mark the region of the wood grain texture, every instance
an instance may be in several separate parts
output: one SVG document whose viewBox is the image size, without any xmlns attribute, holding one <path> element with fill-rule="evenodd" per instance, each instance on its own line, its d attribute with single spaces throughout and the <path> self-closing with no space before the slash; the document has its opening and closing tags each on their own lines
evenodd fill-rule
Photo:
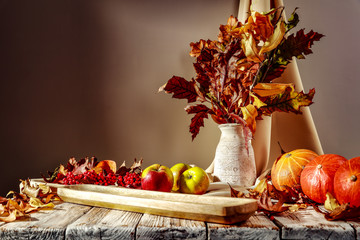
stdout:
<svg viewBox="0 0 360 240">
<path fill-rule="evenodd" d="M 208 229 L 208 239 L 216 240 L 217 239 L 221 240 L 230 239 L 279 239 L 280 233 L 279 228 L 262 213 L 257 213 L 252 216 L 247 220 L 245 222 L 239 223 L 235 225 L 225 225 L 219 224 L 207 223 Z"/>
<path fill-rule="evenodd" d="M 51 210 L 42 210 L 38 212 L 32 213 L 30 219 L 25 219 L 22 221 L 17 221 L 9 223 L 4 224 L 0 226 L 0 239 L 25 239 L 27 240 L 32 239 L 36 240 L 49 239 L 64 239 L 67 225 L 71 223 L 88 211 L 91 207 L 66 203 L 62 203 L 56 205 L 55 209 Z"/>
<path fill-rule="evenodd" d="M 360 240 L 360 219 L 356 221 L 350 221 L 349 224 L 352 224 L 350 225 L 354 228 L 356 236 L 356 239 Z"/>
<path fill-rule="evenodd" d="M 274 216 L 275 220 L 274 221 L 281 229 L 281 238 L 284 239 L 334 239 L 338 240 L 342 239 L 346 240 L 351 239 L 355 239 L 355 231 L 353 227 L 348 223 L 341 221 L 327 221 L 322 214 L 316 212 L 313 208 L 309 207 L 309 208 L 300 210 L 296 212 L 279 214 L 279 216 Z"/>
<path fill-rule="evenodd" d="M 136 235 L 136 239 L 142 239 L 140 240 L 151 239 L 206 239 L 206 226 L 204 222 L 189 220 L 159 216 L 157 215 L 144 214 L 139 223 L 137 228 Z"/>
<path fill-rule="evenodd" d="M 135 230 L 137 225 L 141 218 L 142 214 L 117 210 L 102 208 L 94 207 L 88 212 L 80 218 L 73 223 L 69 225 L 66 231 L 66 239 L 72 239 L 77 240 L 86 239 L 134 239 L 135 235 Z"/>
<path fill-rule="evenodd" d="M 92 206 L 109 208 L 143 213 L 160 215 L 165 216 L 220 223 L 226 224 L 230 224 L 243 221 L 253 215 L 257 208 L 256 200 L 250 199 L 223 197 L 219 197 L 188 194 L 172 193 L 159 192 L 134 189 L 129 189 L 109 186 L 105 189 L 103 186 L 79 185 L 65 188 L 58 188 L 57 192 L 61 199 L 67 202 L 77 203 Z"/>
</svg>

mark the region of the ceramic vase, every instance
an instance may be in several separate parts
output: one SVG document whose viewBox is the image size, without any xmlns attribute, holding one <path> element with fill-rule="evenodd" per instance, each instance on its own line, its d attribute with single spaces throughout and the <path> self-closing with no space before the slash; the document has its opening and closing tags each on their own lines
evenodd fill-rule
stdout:
<svg viewBox="0 0 360 240">
<path fill-rule="evenodd" d="M 242 125 L 230 123 L 231 124 L 222 124 L 218 126 L 221 131 L 221 134 L 219 142 L 216 149 L 214 161 L 214 173 L 215 180 L 228 183 L 232 185 L 249 187 L 255 183 L 256 177 L 256 169 L 254 153 L 251 141 L 251 136 L 245 134 L 245 130 Z"/>
</svg>

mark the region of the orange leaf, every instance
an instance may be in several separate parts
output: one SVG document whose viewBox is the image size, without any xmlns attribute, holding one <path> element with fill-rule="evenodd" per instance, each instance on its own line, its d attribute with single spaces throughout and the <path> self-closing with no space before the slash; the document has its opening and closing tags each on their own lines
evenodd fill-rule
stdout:
<svg viewBox="0 0 360 240">
<path fill-rule="evenodd" d="M 283 39 L 285 32 L 285 26 L 284 22 L 280 21 L 279 21 L 275 30 L 271 37 L 267 39 L 261 49 L 259 54 L 261 55 L 262 54 L 270 51 L 274 49 L 280 44 Z"/>
<path fill-rule="evenodd" d="M 272 36 L 274 32 L 274 27 L 271 22 L 270 17 L 269 15 L 264 15 L 258 12 L 252 10 L 251 15 L 252 16 L 248 17 L 253 19 L 252 28 L 254 28 L 254 31 L 260 39 L 264 41 Z M 248 22 L 251 23 L 251 21 Z"/>
<path fill-rule="evenodd" d="M 261 97 L 265 97 L 277 95 L 282 93 L 289 87 L 294 88 L 294 85 L 292 84 L 271 83 L 259 83 L 251 90 L 255 93 Z"/>
<path fill-rule="evenodd" d="M 108 173 L 115 173 L 117 169 L 116 166 L 116 162 L 112 160 L 105 160 L 101 161 L 95 166 L 94 170 L 96 173 L 100 173 L 100 172 L 104 171 Z"/>
<path fill-rule="evenodd" d="M 18 211 L 16 210 L 14 210 L 10 212 L 9 215 L 5 216 L 1 216 L 0 219 L 0 221 L 7 222 L 12 222 L 16 220 L 17 214 Z"/>
</svg>

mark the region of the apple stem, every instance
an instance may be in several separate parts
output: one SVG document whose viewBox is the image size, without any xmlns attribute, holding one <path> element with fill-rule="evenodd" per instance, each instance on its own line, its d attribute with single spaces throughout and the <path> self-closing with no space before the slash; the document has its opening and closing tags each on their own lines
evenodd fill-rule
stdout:
<svg viewBox="0 0 360 240">
<path fill-rule="evenodd" d="M 350 180 L 354 182 L 357 181 L 357 176 L 353 175 L 350 177 Z"/>
</svg>

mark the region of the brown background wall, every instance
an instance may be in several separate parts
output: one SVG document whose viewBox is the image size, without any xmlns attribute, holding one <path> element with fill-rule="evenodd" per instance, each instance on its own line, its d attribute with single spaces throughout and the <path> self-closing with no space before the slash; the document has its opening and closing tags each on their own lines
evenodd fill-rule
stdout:
<svg viewBox="0 0 360 240">
<path fill-rule="evenodd" d="M 175 100 L 164 94 L 157 94 L 157 89 L 173 75 L 179 75 L 189 79 L 193 76 L 192 59 L 189 55 L 189 43 L 201 39 L 216 39 L 219 24 L 225 24 L 229 15 L 237 15 L 238 1 L 209 0 L 187 1 L 156 0 L 88 1 L 4 1 L 0 2 L 0 107 L 1 111 L 0 126 L 0 151 L 2 160 L 0 170 L 0 193 L 3 197 L 11 189 L 17 190 L 18 179 L 38 176 L 66 161 L 72 156 L 79 158 L 96 155 L 99 159 L 114 159 L 120 164 L 125 160 L 130 164 L 134 158 L 143 157 L 146 166 L 156 162 L 171 166 L 177 162 L 195 163 L 204 168 L 212 161 L 219 135 L 218 127 L 210 120 L 193 143 L 187 129 L 191 118 L 184 113 L 185 101 Z M 338 1 L 319 0 L 285 1 L 287 14 L 299 5 L 300 26 L 323 33 L 327 36 L 313 48 L 314 52 L 307 60 L 298 62 L 305 90 L 316 87 L 315 104 L 311 107 L 313 115 L 325 152 L 341 154 L 348 158 L 359 156 L 359 104 L 357 90 L 360 86 L 359 51 L 360 34 L 357 26 L 360 14 L 360 2 L 356 0 Z"/>
</svg>

